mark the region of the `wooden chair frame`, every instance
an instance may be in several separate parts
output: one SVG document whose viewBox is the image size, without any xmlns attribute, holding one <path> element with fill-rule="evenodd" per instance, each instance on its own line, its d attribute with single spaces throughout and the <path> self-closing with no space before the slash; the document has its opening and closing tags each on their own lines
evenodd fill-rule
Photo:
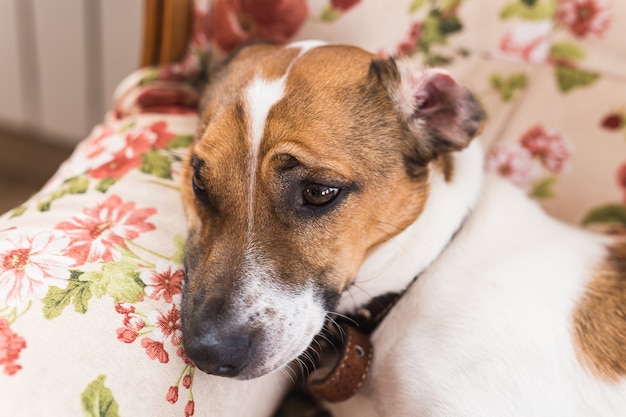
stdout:
<svg viewBox="0 0 626 417">
<path fill-rule="evenodd" d="M 141 66 L 161 65 L 174 62 L 182 58 L 188 47 L 193 21 L 193 0 L 144 0 L 144 8 L 143 41 L 141 59 Z"/>
</svg>

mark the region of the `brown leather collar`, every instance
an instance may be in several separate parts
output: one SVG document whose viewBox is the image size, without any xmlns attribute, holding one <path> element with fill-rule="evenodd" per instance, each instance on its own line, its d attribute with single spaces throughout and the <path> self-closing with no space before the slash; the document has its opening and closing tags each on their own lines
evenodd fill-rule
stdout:
<svg viewBox="0 0 626 417">
<path fill-rule="evenodd" d="M 309 376 L 307 380 L 308 389 L 318 399 L 330 402 L 344 401 L 350 398 L 359 390 L 366 378 L 370 368 L 373 356 L 373 346 L 368 338 L 386 316 L 402 295 L 397 293 L 388 293 L 372 299 L 366 306 L 359 308 L 353 317 L 339 316 L 335 319 L 331 319 L 322 339 L 318 341 L 322 348 L 316 368 Z"/>
</svg>

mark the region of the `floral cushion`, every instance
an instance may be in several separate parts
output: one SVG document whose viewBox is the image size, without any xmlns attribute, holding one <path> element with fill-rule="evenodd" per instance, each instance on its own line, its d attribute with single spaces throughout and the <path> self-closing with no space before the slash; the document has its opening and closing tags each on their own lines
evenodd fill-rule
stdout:
<svg viewBox="0 0 626 417">
<path fill-rule="evenodd" d="M 324 0 L 198 1 L 190 52 L 180 63 L 164 68 L 147 68 L 131 74 L 116 90 L 114 105 L 103 124 L 96 127 L 45 187 L 27 202 L 0 217 L 0 415 L 175 416 L 270 416 L 289 385 L 285 372 L 245 383 L 197 373 L 181 347 L 179 300 L 186 225 L 177 189 L 183 158 L 197 124 L 197 103 L 207 72 L 230 51 L 245 40 L 268 39 L 277 42 L 308 38 L 360 45 L 383 56 L 408 55 L 427 64 L 449 67 L 478 97 L 489 115 L 482 137 L 489 148 L 486 169 L 511 180 L 541 202 L 549 212 L 566 221 L 612 232 L 626 232 L 626 47 L 623 41 L 626 3 L 606 0 L 495 0 L 488 2 L 453 0 L 400 0 L 394 1 Z"/>
</svg>

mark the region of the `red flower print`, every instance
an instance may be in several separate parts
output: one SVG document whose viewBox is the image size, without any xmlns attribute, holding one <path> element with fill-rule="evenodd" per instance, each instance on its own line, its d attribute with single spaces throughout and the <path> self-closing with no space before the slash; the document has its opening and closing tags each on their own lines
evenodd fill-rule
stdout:
<svg viewBox="0 0 626 417">
<path fill-rule="evenodd" d="M 81 146 L 81 150 L 87 159 L 94 161 L 102 160 L 99 158 L 104 157 L 107 161 L 114 154 L 123 148 L 125 144 L 125 141 L 123 136 L 116 133 L 116 129 L 111 126 L 100 126 L 95 129 L 87 140 Z"/>
<path fill-rule="evenodd" d="M 193 48 L 197 50 L 202 50 L 207 49 L 209 42 L 209 15 L 208 11 L 196 5 L 194 8 L 194 16 L 193 29 L 191 37 L 191 43 Z"/>
<path fill-rule="evenodd" d="M 215 0 L 209 13 L 210 31 L 218 46 L 226 52 L 230 52 L 243 43 L 252 40 L 264 40 L 279 43 L 285 43 L 300 29 L 308 14 L 308 8 L 305 0 Z"/>
<path fill-rule="evenodd" d="M 158 121 L 149 126 L 149 128 L 143 133 L 147 135 L 153 134 L 152 142 L 155 149 L 162 149 L 166 147 L 169 143 L 175 136 L 172 132 L 168 131 L 168 127 L 166 121 Z"/>
<path fill-rule="evenodd" d="M 45 296 L 49 287 L 53 285 L 61 288 L 65 288 L 70 277 L 69 267 L 75 262 L 72 258 L 62 255 L 70 243 L 69 238 L 61 236 L 58 232 L 42 232 L 32 235 L 26 235 L 16 231 L 9 233 L 0 240 L 0 305 L 18 306 L 35 297 L 39 298 Z"/>
<path fill-rule="evenodd" d="M 195 405 L 194 401 L 188 401 L 188 402 L 185 407 L 184 411 L 185 415 L 185 417 L 188 417 L 193 416 L 195 409 Z"/>
<path fill-rule="evenodd" d="M 178 394 L 179 388 L 176 386 L 171 386 L 168 391 L 166 395 L 166 400 L 171 403 L 173 404 L 177 402 L 178 398 Z"/>
<path fill-rule="evenodd" d="M 174 295 L 181 294 L 182 283 L 184 278 L 184 273 L 182 269 L 171 263 L 161 262 L 156 266 L 156 270 L 151 269 L 142 271 L 140 277 L 147 287 L 145 292 L 151 291 L 148 295 L 151 299 L 160 300 L 162 297 L 167 303 L 172 303 L 172 298 Z"/>
<path fill-rule="evenodd" d="M 148 319 L 150 323 L 155 327 L 154 334 L 157 339 L 163 341 L 170 339 L 172 344 L 175 346 L 179 346 L 182 341 L 182 335 L 180 315 L 180 310 L 175 306 L 173 306 L 167 313 L 157 310 L 155 310 L 149 314 Z"/>
<path fill-rule="evenodd" d="M 169 363 L 169 355 L 165 350 L 162 342 L 155 341 L 145 336 L 141 341 L 141 346 L 145 349 L 148 356 L 152 359 L 158 359 L 162 363 Z"/>
<path fill-rule="evenodd" d="M 88 175 L 95 179 L 101 179 L 108 178 L 119 179 L 131 170 L 141 165 L 142 161 L 142 155 L 152 149 L 163 149 L 175 135 L 167 130 L 167 122 L 160 121 L 143 128 L 135 129 L 126 134 L 123 145 L 115 152 L 99 165 L 92 164 L 92 168 L 88 170 Z M 114 139 L 115 135 L 110 137 Z"/>
<path fill-rule="evenodd" d="M 116 332 L 117 332 L 117 337 L 119 341 L 126 343 L 133 343 L 136 339 L 138 335 L 138 332 L 128 328 L 118 328 Z"/>
<path fill-rule="evenodd" d="M 183 377 L 182 384 L 185 388 L 189 389 L 192 383 L 192 379 L 190 375 L 188 374 L 187 374 Z"/>
<path fill-rule="evenodd" d="M 420 22 L 413 23 L 407 36 L 407 38 L 398 45 L 396 55 L 402 56 L 411 54 L 416 48 L 421 34 L 422 28 L 422 23 Z"/>
<path fill-rule="evenodd" d="M 19 359 L 20 351 L 26 347 L 26 340 L 11 330 L 8 320 L 0 317 L 0 366 L 4 367 L 4 373 L 10 376 L 13 375 L 23 367 L 15 362 Z"/>
<path fill-rule="evenodd" d="M 618 169 L 617 173 L 616 174 L 616 178 L 618 186 L 622 189 L 623 195 L 623 203 L 626 207 L 626 162 L 624 162 Z"/>
<path fill-rule="evenodd" d="M 624 125 L 624 115 L 618 112 L 614 112 L 607 115 L 602 119 L 601 124 L 602 127 L 608 130 L 617 130 L 621 129 Z"/>
<path fill-rule="evenodd" d="M 343 11 L 346 11 L 350 9 L 359 3 L 360 3 L 361 0 L 331 0 L 331 4 L 333 8 Z"/>
<path fill-rule="evenodd" d="M 184 363 L 190 367 L 194 369 L 195 365 L 186 355 L 184 350 L 182 346 L 181 346 L 177 348 L 176 353 L 182 360 L 183 358 Z"/>
<path fill-rule="evenodd" d="M 549 21 L 539 21 L 535 22 L 516 22 L 501 40 L 499 48 L 501 53 L 508 57 L 531 62 L 545 62 L 549 55 L 550 47 L 550 38 L 552 31 L 552 23 Z"/>
<path fill-rule="evenodd" d="M 117 313 L 122 314 L 127 314 L 134 313 L 136 308 L 132 305 L 128 303 L 124 302 L 117 302 L 115 306 L 115 309 Z"/>
<path fill-rule="evenodd" d="M 558 22 L 568 27 L 571 33 L 577 37 L 581 38 L 591 33 L 601 37 L 609 26 L 612 15 L 611 5 L 606 0 L 558 0 L 555 17 Z"/>
<path fill-rule="evenodd" d="M 507 179 L 516 185 L 524 189 L 529 189 L 533 178 L 535 177 L 535 168 L 532 162 L 532 157 L 528 151 L 520 146 L 505 147 L 503 146 L 494 146 L 487 155 L 486 166 L 486 171 L 494 173 L 503 178 Z"/>
<path fill-rule="evenodd" d="M 542 125 L 537 125 L 532 127 L 524 133 L 520 141 L 521 145 L 528 150 L 533 157 L 538 157 L 541 161 L 545 168 L 552 172 L 557 173 L 562 171 L 572 152 L 572 148 L 569 142 L 560 134 L 546 132 Z"/>
<path fill-rule="evenodd" d="M 118 340 L 127 343 L 133 343 L 137 338 L 139 333 L 145 326 L 145 321 L 140 317 L 134 313 L 134 307 L 128 308 L 124 307 L 121 303 L 116 303 L 116 311 L 121 314 L 124 314 L 123 325 L 124 327 L 117 329 L 117 336 Z"/>
<path fill-rule="evenodd" d="M 63 222 L 57 225 L 56 229 L 64 231 L 71 241 L 65 252 L 69 256 L 75 259 L 75 265 L 81 265 L 88 261 L 93 262 L 101 260 L 109 262 L 117 260 L 122 256 L 116 246 L 127 248 L 126 241 L 135 239 L 143 233 L 154 230 L 155 226 L 145 220 L 156 213 L 156 209 L 152 208 L 137 209 L 134 202 L 123 202 L 119 196 L 113 195 L 101 203 L 97 203 L 85 208 L 82 215 L 73 217 L 70 222 Z"/>
</svg>

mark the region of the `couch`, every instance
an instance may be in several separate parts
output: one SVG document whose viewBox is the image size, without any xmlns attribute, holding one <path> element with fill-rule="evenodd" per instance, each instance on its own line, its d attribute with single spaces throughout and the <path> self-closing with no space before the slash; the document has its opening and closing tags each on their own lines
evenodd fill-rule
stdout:
<svg viewBox="0 0 626 417">
<path fill-rule="evenodd" d="M 41 190 L 29 200 L 0 217 L 0 414 L 22 416 L 268 416 L 274 413 L 292 382 L 285 371 L 247 382 L 232 381 L 197 372 L 182 350 L 179 307 L 185 228 L 178 183 L 185 155 L 197 125 L 197 108 L 202 89 L 226 54 L 250 39 L 280 42 L 310 38 L 357 45 L 385 56 L 407 55 L 427 65 L 447 67 L 476 94 L 488 116 L 481 136 L 487 150 L 486 169 L 515 183 L 558 219 L 603 233 L 626 233 L 626 42 L 626 2 L 603 0 L 378 0 L 203 0 L 189 1 L 147 0 L 143 67 L 129 75 L 114 91 L 114 106 Z"/>
</svg>

